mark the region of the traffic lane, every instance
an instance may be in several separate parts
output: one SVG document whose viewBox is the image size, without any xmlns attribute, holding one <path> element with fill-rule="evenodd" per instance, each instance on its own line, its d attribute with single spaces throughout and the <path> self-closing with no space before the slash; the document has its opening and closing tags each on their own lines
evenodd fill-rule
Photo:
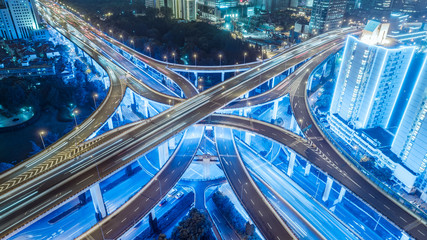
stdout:
<svg viewBox="0 0 427 240">
<path fill-rule="evenodd" d="M 184 93 L 187 98 L 197 95 L 198 91 L 196 87 L 189 81 L 184 77 L 170 69 L 170 66 L 174 66 L 170 63 L 165 63 L 148 57 L 120 42 L 114 39 L 92 27 L 92 31 L 98 35 L 98 36 L 115 45 L 119 45 L 121 49 L 141 60 L 153 67 L 160 72 L 171 79 L 182 89 Z"/>
<path fill-rule="evenodd" d="M 296 239 L 293 234 L 280 217 L 271 206 L 254 183 L 238 155 L 234 141 L 231 129 L 220 128 L 216 127 L 215 130 L 215 138 L 217 142 L 218 156 L 219 154 L 220 161 L 229 182 L 237 196 L 240 200 L 253 221 L 263 235 L 267 239 Z"/>
<path fill-rule="evenodd" d="M 71 25 L 77 30 L 78 30 L 81 35 L 83 35 L 79 37 L 87 38 L 82 41 L 90 40 L 86 37 L 91 36 L 91 40 L 92 44 L 95 40 L 97 44 L 96 46 L 99 48 L 110 57 L 118 64 L 125 69 L 131 73 L 135 78 L 142 80 L 146 85 L 154 90 L 167 95 L 172 96 L 178 97 L 177 95 L 165 86 L 161 84 L 152 77 L 146 74 L 139 68 L 133 63 L 115 50 L 106 44 L 102 41 L 95 37 L 89 32 L 84 32 L 77 23 L 73 22 L 74 25 Z M 62 26 L 64 29 L 69 23 L 63 23 Z M 53 24 L 55 23 L 50 23 Z"/>
<path fill-rule="evenodd" d="M 244 99 L 238 99 L 225 106 L 224 110 L 225 109 L 241 108 L 253 106 L 269 102 L 282 97 L 288 94 L 290 86 L 294 83 L 297 78 L 298 74 L 304 69 L 313 69 L 317 66 L 319 61 L 322 62 L 330 55 L 335 53 L 344 46 L 337 41 L 336 40 L 336 45 L 332 47 L 328 44 L 320 47 L 326 51 L 321 55 L 315 57 L 315 59 L 312 59 L 305 63 L 298 69 L 286 78 L 280 82 L 277 86 L 261 94 L 251 97 Z M 302 61 L 298 59 L 293 59 L 294 63 L 292 64 L 295 65 Z"/>
<path fill-rule="evenodd" d="M 250 70 L 244 73 L 226 81 L 194 97 L 190 100 L 180 104 L 151 119 L 146 123 L 141 125 L 134 130 L 126 133 L 124 137 L 131 140 L 131 142 L 118 150 L 115 149 L 114 155 L 120 154 L 124 152 L 131 153 L 124 157 L 128 160 L 122 161 L 122 164 L 116 164 L 111 155 L 103 159 L 101 159 L 103 163 L 108 161 L 111 166 L 108 169 L 112 172 L 119 167 L 124 165 L 131 161 L 134 154 L 141 154 L 157 145 L 182 130 L 213 112 L 226 104 L 236 98 L 267 80 L 276 74 L 284 68 L 286 69 L 287 60 L 291 59 L 296 54 L 300 54 L 311 49 L 304 49 L 299 49 L 295 50 L 288 54 L 283 56 L 283 62 L 267 62 L 256 69 Z M 153 137 L 155 131 L 160 133 Z M 93 150 L 97 151 L 98 148 Z"/>
<path fill-rule="evenodd" d="M 75 17 L 77 16 L 68 14 L 67 15 L 68 20 L 73 22 L 75 28 L 80 30 L 80 32 L 86 36 L 92 36 L 91 41 L 96 40 L 98 43 L 98 47 L 102 45 L 103 49 L 108 51 L 110 55 L 114 56 L 116 60 L 120 61 L 122 64 L 126 64 L 128 69 L 132 69 L 134 74 L 141 78 L 140 74 L 137 72 L 143 71 L 120 54 L 113 49 L 106 49 L 110 46 L 105 46 L 105 43 L 101 40 L 92 32 L 85 29 L 81 27 L 80 21 Z M 186 96 L 193 96 L 198 93 L 197 89 L 186 79 L 178 74 L 174 72 L 169 70 L 164 66 L 159 66 L 159 64 L 155 64 L 153 67 L 157 70 L 164 74 L 177 83 L 181 88 Z M 157 84 L 152 86 L 158 91 L 164 92 L 165 89 L 160 89 Z M 123 44 L 116 41 L 115 40 L 115 44 L 120 44 L 122 49 L 127 50 L 123 48 Z M 125 58 L 128 61 L 124 61 Z M 135 66 L 130 66 L 129 64 L 133 65 Z M 95 31 L 97 30 L 91 29 Z"/>
<path fill-rule="evenodd" d="M 309 239 L 335 239 L 339 240 L 346 239 L 358 239 L 350 231 L 322 206 L 302 189 L 297 187 L 292 180 L 288 179 L 283 172 L 270 165 L 256 153 L 253 149 L 242 143 L 239 139 L 237 145 L 238 145 L 239 153 L 242 157 L 246 166 L 248 166 L 250 172 L 259 178 L 261 182 L 261 186 L 265 185 L 268 190 L 279 196 L 280 201 L 287 206 L 287 207 L 300 222 L 300 226 L 307 229 L 307 231 L 310 235 L 314 235 Z"/>
<path fill-rule="evenodd" d="M 349 162 L 336 151 L 334 146 L 330 142 L 325 140 L 320 132 L 319 128 L 311 116 L 306 102 L 306 81 L 309 77 L 309 73 L 302 75 L 300 84 L 295 93 L 291 98 L 291 106 L 293 107 L 295 115 L 297 119 L 302 119 L 302 121 L 297 121 L 301 129 L 311 125 L 313 126 L 305 133 L 322 152 L 335 161 L 339 168 L 347 173 L 346 177 L 334 172 L 327 171 L 330 175 L 345 185 L 349 189 L 374 208 L 412 236 L 417 239 L 424 239 L 427 234 L 427 225 L 418 220 L 421 218 L 417 216 L 400 206 L 385 193 L 374 186 L 372 182 L 363 176 L 362 173 L 349 164 Z"/>
<path fill-rule="evenodd" d="M 115 239 L 124 233 L 143 217 L 150 212 L 153 207 L 172 189 L 179 180 L 193 159 L 203 135 L 203 127 L 197 126 L 199 127 L 191 127 L 186 133 L 177 151 L 153 179 L 140 191 L 133 197 L 117 210 L 107 217 L 84 234 L 78 238 L 81 239 L 101 239 L 105 238 L 110 239 Z M 189 152 L 187 146 L 191 146 L 192 152 Z"/>
</svg>

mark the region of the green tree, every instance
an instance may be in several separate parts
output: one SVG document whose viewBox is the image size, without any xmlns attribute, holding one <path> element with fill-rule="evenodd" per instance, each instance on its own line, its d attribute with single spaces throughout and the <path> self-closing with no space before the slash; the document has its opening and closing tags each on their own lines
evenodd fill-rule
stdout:
<svg viewBox="0 0 427 240">
<path fill-rule="evenodd" d="M 179 240 L 208 240 L 212 239 L 210 228 L 211 228 L 211 222 L 207 219 L 206 215 L 194 208 L 190 210 L 189 215 L 182 220 L 177 227 L 175 227 L 172 233 L 172 239 Z"/>
</svg>

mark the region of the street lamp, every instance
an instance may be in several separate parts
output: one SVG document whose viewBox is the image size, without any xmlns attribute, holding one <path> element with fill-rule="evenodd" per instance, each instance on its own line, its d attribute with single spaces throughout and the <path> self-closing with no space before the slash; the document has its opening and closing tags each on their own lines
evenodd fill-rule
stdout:
<svg viewBox="0 0 427 240">
<path fill-rule="evenodd" d="M 244 52 L 244 64 L 246 64 L 246 60 L 247 52 Z"/>
<path fill-rule="evenodd" d="M 147 47 L 148 52 L 149 50 L 150 58 L 151 56 L 151 51 L 150 47 Z"/>
<path fill-rule="evenodd" d="M 75 122 L 76 129 L 78 127 L 77 123 L 76 116 L 79 112 L 78 110 L 74 110 L 72 114 L 74 118 Z"/>
<path fill-rule="evenodd" d="M 121 40 L 122 44 L 123 42 L 123 35 L 121 33 L 120 36 L 119 36 Z"/>
<path fill-rule="evenodd" d="M 135 48 L 134 41 L 132 38 L 130 41 L 132 45 L 133 48 Z"/>
<path fill-rule="evenodd" d="M 219 54 L 220 64 L 221 67 L 222 65 L 222 54 Z"/>
<path fill-rule="evenodd" d="M 44 148 L 45 150 L 46 148 L 44 141 L 43 136 L 44 135 L 47 133 L 44 131 L 40 131 L 39 134 L 41 140 Z"/>
<path fill-rule="evenodd" d="M 194 56 L 195 62 L 195 66 L 197 66 L 197 54 L 192 55 Z"/>
<path fill-rule="evenodd" d="M 174 59 L 174 64 L 176 64 L 176 55 L 174 51 L 172 54 L 172 55 Z"/>
<path fill-rule="evenodd" d="M 95 92 L 92 96 L 93 98 L 95 109 L 97 108 L 96 99 L 98 98 L 98 94 L 96 93 Z"/>
</svg>

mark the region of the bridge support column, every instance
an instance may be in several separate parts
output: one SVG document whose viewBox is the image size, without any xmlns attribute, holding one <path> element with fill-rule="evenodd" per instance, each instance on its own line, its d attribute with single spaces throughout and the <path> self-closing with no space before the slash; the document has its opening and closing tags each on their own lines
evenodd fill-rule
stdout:
<svg viewBox="0 0 427 240">
<path fill-rule="evenodd" d="M 203 173 L 204 178 L 209 179 L 210 175 L 210 169 L 209 165 L 210 163 L 210 159 L 206 157 L 207 158 L 203 158 Z"/>
<path fill-rule="evenodd" d="M 287 171 L 287 175 L 290 177 L 292 176 L 295 163 L 296 155 L 293 151 L 290 151 L 290 156 L 289 163 Z"/>
<path fill-rule="evenodd" d="M 97 220 L 100 220 L 107 216 L 107 213 L 103 198 L 100 188 L 99 183 L 96 183 L 95 185 L 90 188 L 90 192 L 95 210 Z"/>
<path fill-rule="evenodd" d="M 112 118 L 110 117 L 107 121 L 108 126 L 109 130 L 113 129 L 114 128 Z"/>
<path fill-rule="evenodd" d="M 224 82 L 225 78 L 225 72 L 221 72 L 221 81 Z"/>
<path fill-rule="evenodd" d="M 117 109 L 117 113 L 115 114 L 118 114 L 120 122 L 123 122 L 123 117 L 122 108 L 120 105 Z"/>
<path fill-rule="evenodd" d="M 244 140 L 246 144 L 250 146 L 251 142 L 251 140 L 252 134 L 251 134 L 247 132 L 245 132 L 245 139 Z"/>
<path fill-rule="evenodd" d="M 143 115 L 147 118 L 149 118 L 148 113 L 148 101 L 144 99 L 143 102 L 142 111 Z"/>
<path fill-rule="evenodd" d="M 291 119 L 290 127 L 289 127 L 291 131 L 296 133 L 299 134 L 300 130 L 299 132 L 298 125 L 294 116 L 292 116 Z"/>
<path fill-rule="evenodd" d="M 312 165 L 307 162 L 305 169 L 304 176 L 308 176 L 310 172 L 311 166 Z"/>
<path fill-rule="evenodd" d="M 333 182 L 333 181 L 328 175 L 327 180 L 324 192 L 322 198 L 323 201 L 326 201 L 329 197 Z"/>
<path fill-rule="evenodd" d="M 168 146 L 170 150 L 175 149 L 176 147 L 176 141 L 175 137 L 172 137 L 168 142 Z"/>
<path fill-rule="evenodd" d="M 198 81 L 199 81 L 198 77 L 198 73 L 197 72 L 193 73 L 195 74 L 195 86 L 197 89 L 198 85 Z"/>
<path fill-rule="evenodd" d="M 337 199 L 335 204 L 338 203 L 340 203 L 342 200 L 346 192 L 346 189 L 343 187 L 341 187 L 340 192 L 338 198 L 339 199 Z"/>
<path fill-rule="evenodd" d="M 279 101 L 277 100 L 274 101 L 273 109 L 272 120 L 276 120 L 277 118 L 278 107 Z"/>
<path fill-rule="evenodd" d="M 410 239 L 408 235 L 404 232 L 402 232 L 402 237 L 401 235 L 400 240 L 409 240 Z"/>
<path fill-rule="evenodd" d="M 245 108 L 243 113 L 244 117 L 247 117 L 249 115 L 247 114 L 251 112 L 251 109 L 247 108 Z"/>
<path fill-rule="evenodd" d="M 130 104 L 133 105 L 136 103 L 135 94 L 133 91 L 130 91 L 130 95 L 129 100 L 130 100 Z"/>
<path fill-rule="evenodd" d="M 159 166 L 162 167 L 165 163 L 167 160 L 169 154 L 168 153 L 168 143 L 166 142 L 161 144 L 160 144 L 158 148 L 159 160 Z"/>
</svg>

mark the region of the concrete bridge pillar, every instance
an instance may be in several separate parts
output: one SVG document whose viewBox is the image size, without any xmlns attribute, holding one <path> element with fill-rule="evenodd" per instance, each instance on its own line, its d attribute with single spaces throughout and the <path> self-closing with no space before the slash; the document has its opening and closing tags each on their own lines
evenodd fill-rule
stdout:
<svg viewBox="0 0 427 240">
<path fill-rule="evenodd" d="M 401 235 L 400 240 L 409 240 L 410 238 L 409 237 L 406 233 L 402 231 L 402 237 Z"/>
<path fill-rule="evenodd" d="M 161 144 L 160 144 L 158 148 L 159 160 L 159 166 L 162 167 L 166 162 L 169 154 L 168 153 L 168 143 L 166 142 Z"/>
<path fill-rule="evenodd" d="M 305 169 L 304 176 L 308 176 L 310 172 L 311 166 L 312 165 L 307 162 Z"/>
<path fill-rule="evenodd" d="M 343 187 L 341 187 L 339 195 L 337 200 L 336 203 L 338 203 L 342 202 L 342 200 L 346 192 L 346 189 Z"/>
<path fill-rule="evenodd" d="M 147 118 L 149 118 L 148 105 L 148 100 L 144 99 L 143 102 L 143 115 Z"/>
<path fill-rule="evenodd" d="M 251 109 L 249 108 L 245 108 L 243 113 L 244 117 L 247 117 L 249 115 L 247 114 L 251 112 Z"/>
<path fill-rule="evenodd" d="M 103 198 L 100 188 L 99 183 L 96 183 L 95 185 L 90 188 L 90 192 L 92 200 L 95 210 L 97 220 L 100 220 L 107 216 L 107 213 Z"/>
<path fill-rule="evenodd" d="M 135 97 L 135 93 L 132 91 L 130 91 L 130 97 L 129 98 L 131 106 L 132 105 L 136 103 Z"/>
<path fill-rule="evenodd" d="M 175 137 L 172 137 L 168 142 L 168 146 L 170 150 L 175 149 L 176 147 L 176 141 Z"/>
<path fill-rule="evenodd" d="M 112 118 L 110 117 L 107 121 L 109 131 L 110 130 L 114 128 Z"/>
<path fill-rule="evenodd" d="M 293 151 L 290 151 L 289 162 L 289 163 L 287 171 L 287 175 L 290 177 L 292 176 L 295 163 L 296 155 Z"/>
<path fill-rule="evenodd" d="M 290 127 L 289 127 L 291 131 L 297 133 L 298 135 L 300 131 L 299 130 L 298 125 L 294 116 L 291 117 Z"/>
<path fill-rule="evenodd" d="M 121 122 L 123 122 L 123 117 L 122 108 L 120 105 L 117 109 L 117 113 L 115 114 L 117 114 L 120 121 Z"/>
<path fill-rule="evenodd" d="M 333 182 L 332 177 L 331 179 L 328 175 L 327 180 L 324 192 L 322 198 L 323 202 L 324 201 L 328 200 L 332 186 Z"/>
<path fill-rule="evenodd" d="M 277 118 L 278 107 L 279 101 L 277 100 L 274 101 L 273 109 L 272 120 L 276 120 Z"/>
<path fill-rule="evenodd" d="M 251 144 L 251 140 L 252 134 L 248 132 L 245 132 L 245 134 L 244 138 L 245 136 L 244 140 L 247 145 L 250 145 Z"/>
<path fill-rule="evenodd" d="M 203 174 L 204 178 L 207 178 L 207 180 L 210 176 L 210 169 L 209 165 L 210 163 L 210 159 L 208 157 L 204 157 L 203 160 Z"/>
</svg>

